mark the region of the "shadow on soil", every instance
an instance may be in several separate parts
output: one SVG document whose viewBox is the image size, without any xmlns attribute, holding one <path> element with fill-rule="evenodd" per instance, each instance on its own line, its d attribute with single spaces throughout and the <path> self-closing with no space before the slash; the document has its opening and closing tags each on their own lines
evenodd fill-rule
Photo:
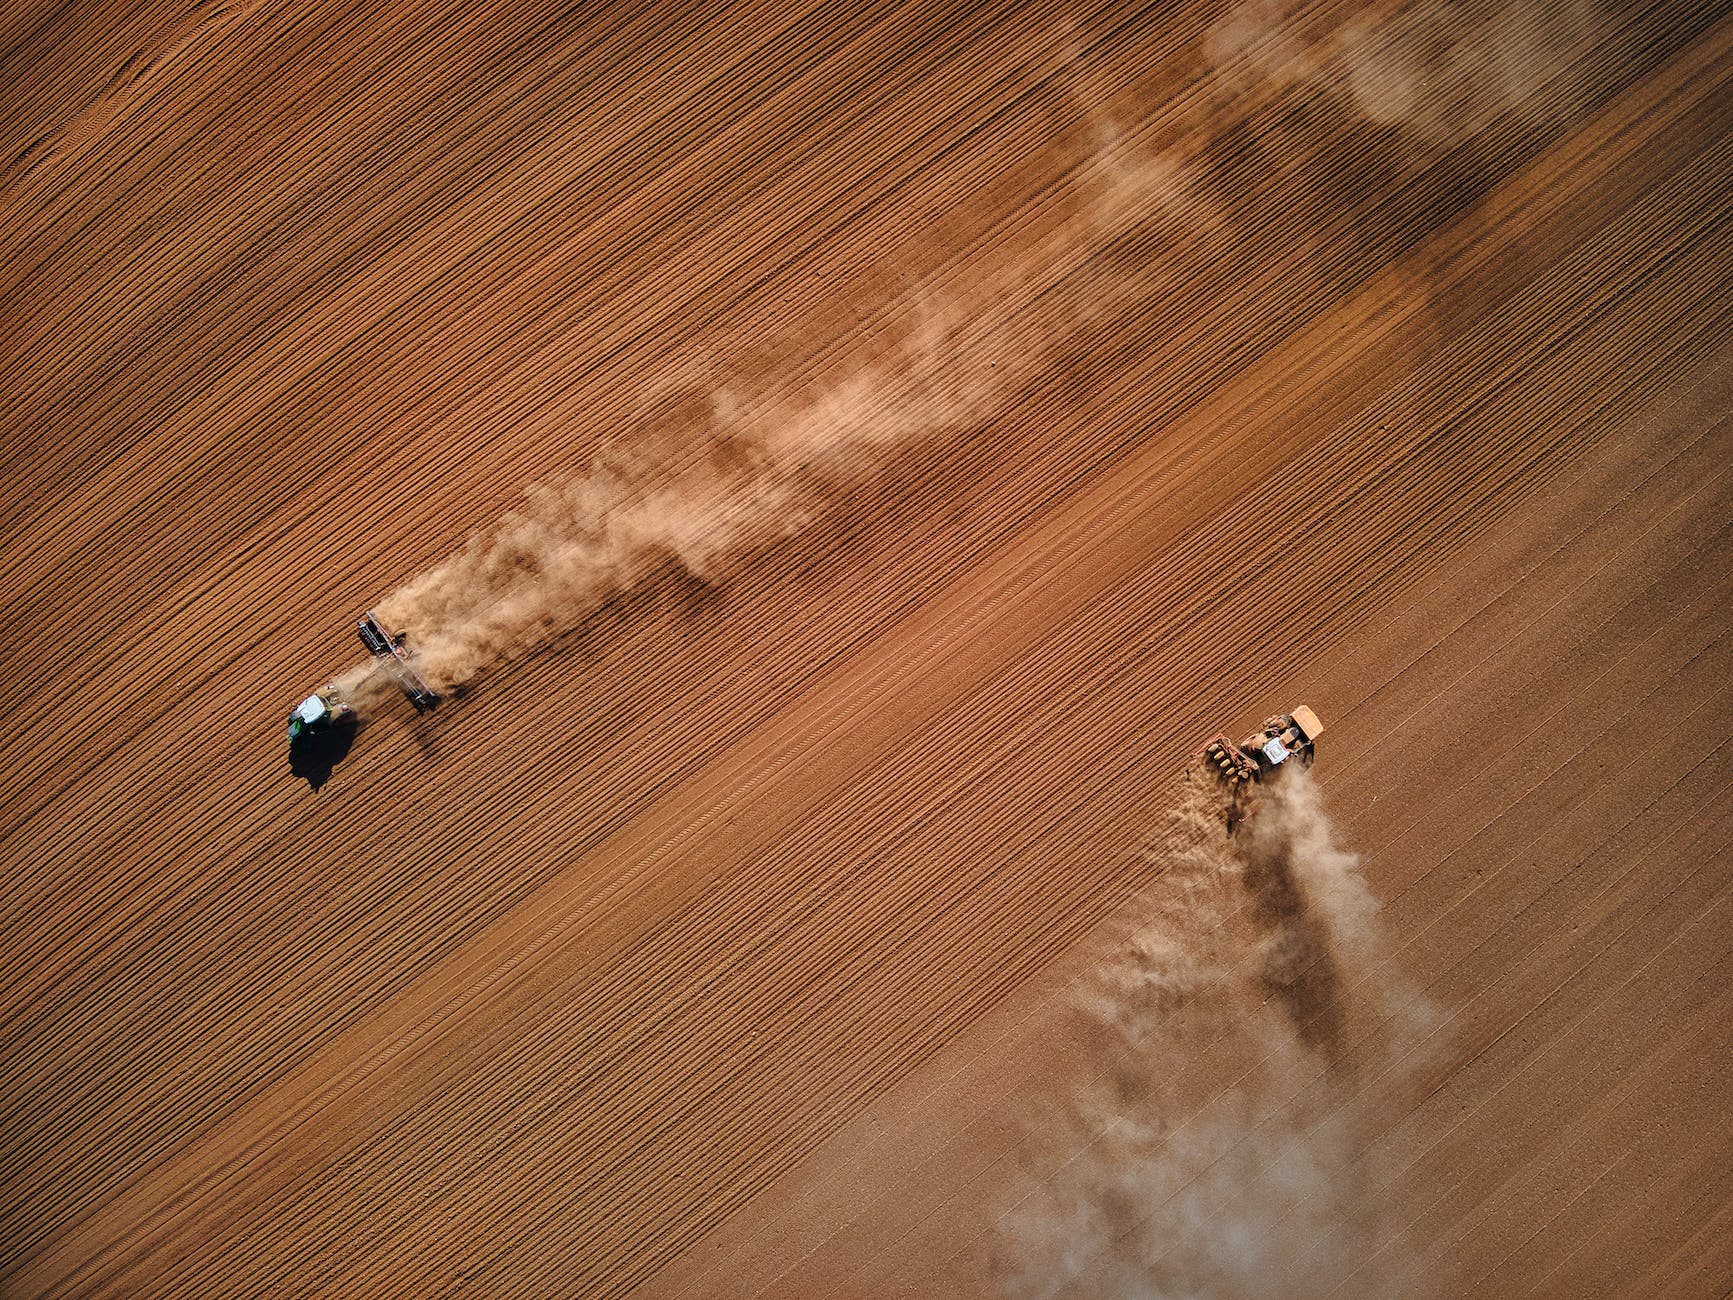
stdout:
<svg viewBox="0 0 1733 1300">
<path fill-rule="evenodd" d="M 1341 972 L 1335 957 L 1327 924 L 1308 901 L 1296 877 L 1289 847 L 1284 843 L 1256 845 L 1243 856 L 1245 882 L 1252 895 L 1253 907 L 1272 933 L 1262 978 L 1267 993 L 1281 1004 L 1303 1043 L 1333 1063 L 1341 1057 L 1345 1043 L 1347 1008 Z"/>
<path fill-rule="evenodd" d="M 350 752 L 359 729 L 359 719 L 352 715 L 340 719 L 327 728 L 290 742 L 290 765 L 292 774 L 306 781 L 312 790 L 317 791 L 330 777 L 334 769 Z"/>
</svg>

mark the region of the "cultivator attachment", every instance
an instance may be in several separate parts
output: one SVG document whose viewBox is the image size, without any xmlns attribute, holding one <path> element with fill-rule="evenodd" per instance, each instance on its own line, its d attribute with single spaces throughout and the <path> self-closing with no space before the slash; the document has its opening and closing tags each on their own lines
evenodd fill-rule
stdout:
<svg viewBox="0 0 1733 1300">
<path fill-rule="evenodd" d="M 1207 764 L 1214 768 L 1223 780 L 1231 784 L 1255 780 L 1259 775 L 1259 766 L 1225 735 L 1217 735 L 1206 744 L 1202 752 L 1202 757 Z"/>
<path fill-rule="evenodd" d="M 404 635 L 391 635 L 370 610 L 357 624 L 358 637 L 375 658 L 385 663 L 392 676 L 418 713 L 430 710 L 439 703 L 440 696 L 428 687 L 411 665 L 409 653 L 404 645 Z"/>
</svg>

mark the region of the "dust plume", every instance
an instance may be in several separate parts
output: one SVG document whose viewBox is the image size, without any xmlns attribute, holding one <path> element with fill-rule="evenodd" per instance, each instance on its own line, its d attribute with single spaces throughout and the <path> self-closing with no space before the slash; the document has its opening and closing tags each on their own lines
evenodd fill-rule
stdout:
<svg viewBox="0 0 1733 1300">
<path fill-rule="evenodd" d="M 1594 65 L 1590 56 L 1605 34 L 1606 20 L 1596 6 L 1577 0 L 1519 0 L 1494 12 L 1442 0 L 1391 7 L 1369 8 L 1343 18 L 1309 19 L 1298 7 L 1275 0 L 1250 0 L 1233 8 L 1208 34 L 1205 48 L 1229 96 L 1255 99 L 1309 92 L 1347 104 L 1372 125 L 1402 128 L 1419 141 L 1446 147 L 1472 139 L 1506 118 L 1538 126 L 1568 118 L 1584 106 Z"/>
<path fill-rule="evenodd" d="M 469 541 L 455 556 L 398 589 L 377 606 L 383 621 L 410 637 L 419 670 L 437 690 L 459 687 L 491 663 L 523 655 L 561 636 L 610 598 L 670 569 L 705 583 L 719 582 L 754 552 L 800 530 L 896 451 L 991 414 L 1003 381 L 1016 367 L 986 365 L 982 354 L 993 345 L 979 320 L 964 322 L 924 300 L 917 303 L 902 339 L 886 356 L 805 397 L 749 396 L 725 387 L 709 394 L 702 414 L 684 429 L 642 429 L 633 442 L 602 454 L 586 475 L 530 487 L 521 506 Z"/>
<path fill-rule="evenodd" d="M 652 381 L 662 408 L 682 408 L 674 428 L 650 420 L 626 430 L 582 473 L 530 487 L 518 507 L 474 536 L 453 557 L 409 581 L 375 606 L 386 625 L 407 635 L 419 673 L 438 691 L 458 690 L 492 665 L 529 654 L 570 632 L 613 598 L 666 576 L 714 586 L 766 549 L 834 509 L 896 455 L 985 424 L 1083 328 L 1160 290 L 1160 281 L 1128 276 L 1104 257 L 1116 241 L 1152 219 L 1202 232 L 1220 219 L 1193 186 L 1188 162 L 1151 155 L 1104 118 L 1084 116 L 1075 135 L 1053 142 L 1071 180 L 1057 203 L 1042 206 L 1006 243 L 986 242 L 940 286 L 919 288 L 890 310 L 889 345 L 872 339 L 844 346 L 827 383 L 751 386 L 712 381 L 707 368 L 673 381 Z M 389 678 L 373 665 L 360 665 L 336 680 L 336 688 L 362 708 L 389 690 Z"/>
<path fill-rule="evenodd" d="M 841 346 L 830 381 L 772 383 L 756 388 L 692 378 L 681 393 L 687 410 L 673 425 L 621 428 L 613 446 L 573 476 L 531 487 L 518 507 L 376 606 L 385 623 L 408 636 L 421 673 L 437 691 L 459 689 L 491 665 L 533 652 L 576 628 L 613 598 L 665 577 L 711 585 L 837 506 L 895 456 L 992 421 L 1025 383 L 1093 328 L 1106 346 L 1124 346 L 1122 326 L 1142 305 L 1222 274 L 1236 226 L 1248 255 L 1260 257 L 1266 217 L 1293 229 L 1278 245 L 1283 260 L 1346 266 L 1351 254 L 1308 243 L 1307 222 L 1333 229 L 1343 221 L 1334 189 L 1305 181 L 1312 172 L 1341 186 L 1342 118 L 1399 127 L 1414 139 L 1450 143 L 1507 117 L 1553 113 L 1576 102 L 1575 78 L 1600 26 L 1593 9 L 1520 0 L 1487 22 L 1440 0 L 1341 18 L 1270 0 L 1246 0 L 1206 31 L 1199 53 L 1209 67 L 1208 87 L 1182 112 L 1115 100 L 1105 69 L 1091 70 L 1077 32 L 1061 33 L 1069 113 L 1048 150 L 1068 180 L 1053 203 L 1039 202 L 1005 245 L 987 241 L 942 286 L 911 295 L 885 343 L 869 336 Z M 1378 219 L 1399 230 L 1409 217 L 1399 206 L 1346 223 L 1332 238 L 1379 264 L 1388 252 Z M 1268 108 L 1298 96 L 1354 107 L 1306 126 Z M 336 683 L 363 706 L 382 680 L 365 665 Z M 1226 164 L 1237 149 L 1235 123 L 1256 128 L 1246 177 Z"/>
<path fill-rule="evenodd" d="M 1225 206 L 1211 194 L 1202 179 L 1196 153 L 1202 145 L 1176 144 L 1159 151 L 1136 139 L 1135 134 L 1111 116 L 1097 115 L 1092 122 L 1097 145 L 1081 173 L 1080 185 L 1096 235 L 1108 247 L 1121 238 L 1161 230 L 1177 245 L 1198 250 L 1220 246 L 1231 230 Z M 1160 274 L 1165 268 L 1158 263 L 1145 267 L 1145 274 Z"/>
<path fill-rule="evenodd" d="M 1077 169 L 1073 194 L 1004 246 L 976 253 L 944 289 L 917 289 L 891 311 L 890 342 L 867 340 L 838 359 L 835 379 L 806 385 L 747 387 L 693 376 L 662 395 L 660 406 L 681 408 L 678 420 L 627 429 L 583 474 L 530 487 L 521 505 L 469 540 L 456 555 L 386 596 L 375 608 L 388 626 L 407 635 L 418 670 L 437 691 L 460 688 L 489 666 L 533 652 L 572 630 L 610 599 L 670 573 L 710 586 L 724 581 L 751 558 L 835 508 L 896 455 L 985 425 L 1101 311 L 1151 291 L 1150 285 L 1113 288 L 1098 266 L 1103 251 L 1140 210 L 1160 208 L 1185 218 L 1177 189 L 1165 200 L 1159 168 L 1110 142 Z M 382 674 L 363 664 L 335 683 L 362 704 L 382 687 Z"/>
<path fill-rule="evenodd" d="M 1377 1175 L 1368 1156 L 1380 1107 L 1431 1017 L 1380 954 L 1377 907 L 1353 856 L 1336 845 L 1316 784 L 1298 769 L 1262 790 L 1257 810 L 1231 839 L 1223 828 L 1221 798 L 1203 777 L 1194 778 L 1166 826 L 1141 852 L 1154 878 L 1134 914 L 1097 952 L 1075 994 L 1076 1042 L 1068 1093 L 1049 1100 L 1030 1124 L 1027 1169 L 999 1219 L 998 1277 L 1003 1293 L 1015 1297 L 1302 1296 L 1328 1292 L 1367 1258 L 1379 1222 Z M 1356 1279 L 1374 1291 L 1424 1289 L 1396 1260 L 1381 1277 Z"/>
<path fill-rule="evenodd" d="M 1069 76 L 1069 100 L 1091 151 L 1076 175 L 1100 245 L 1118 278 L 1104 282 L 1100 296 L 1112 309 L 1219 280 L 1224 297 L 1264 273 L 1271 277 L 1273 310 L 1307 295 L 1348 292 L 1441 225 L 1463 218 L 1516 161 L 1559 135 L 1617 81 L 1616 69 L 1640 44 L 1629 24 L 1582 0 L 1419 1 L 1323 7 L 1297 0 L 1239 0 L 1225 4 L 1182 49 L 1146 68 L 1080 52 Z M 1176 94 L 1177 67 L 1190 79 Z"/>
</svg>

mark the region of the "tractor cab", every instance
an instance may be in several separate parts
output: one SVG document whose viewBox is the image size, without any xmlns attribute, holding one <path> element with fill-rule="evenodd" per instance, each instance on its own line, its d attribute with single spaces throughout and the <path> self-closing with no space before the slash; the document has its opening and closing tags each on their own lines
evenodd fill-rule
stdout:
<svg viewBox="0 0 1733 1300">
<path fill-rule="evenodd" d="M 288 737 L 291 744 L 328 727 L 337 719 L 350 711 L 346 705 L 336 701 L 329 694 L 321 692 L 311 695 L 304 700 L 291 712 L 288 723 Z"/>
</svg>

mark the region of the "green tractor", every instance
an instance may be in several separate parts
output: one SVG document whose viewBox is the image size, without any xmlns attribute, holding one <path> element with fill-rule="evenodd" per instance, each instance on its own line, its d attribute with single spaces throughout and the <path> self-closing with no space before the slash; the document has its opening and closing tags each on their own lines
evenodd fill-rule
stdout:
<svg viewBox="0 0 1733 1300">
<path fill-rule="evenodd" d="M 312 739 L 331 728 L 338 720 L 351 714 L 354 710 L 336 691 L 334 687 L 328 685 L 304 700 L 291 712 L 288 723 L 288 738 L 291 744 Z"/>
<path fill-rule="evenodd" d="M 403 634 L 391 634 L 370 610 L 356 625 L 359 638 L 409 700 L 419 714 L 435 708 L 441 697 L 417 674 Z M 288 737 L 291 745 L 308 742 L 331 730 L 338 721 L 354 713 L 354 707 L 333 684 L 328 684 L 302 701 L 291 713 L 288 722 Z"/>
</svg>

